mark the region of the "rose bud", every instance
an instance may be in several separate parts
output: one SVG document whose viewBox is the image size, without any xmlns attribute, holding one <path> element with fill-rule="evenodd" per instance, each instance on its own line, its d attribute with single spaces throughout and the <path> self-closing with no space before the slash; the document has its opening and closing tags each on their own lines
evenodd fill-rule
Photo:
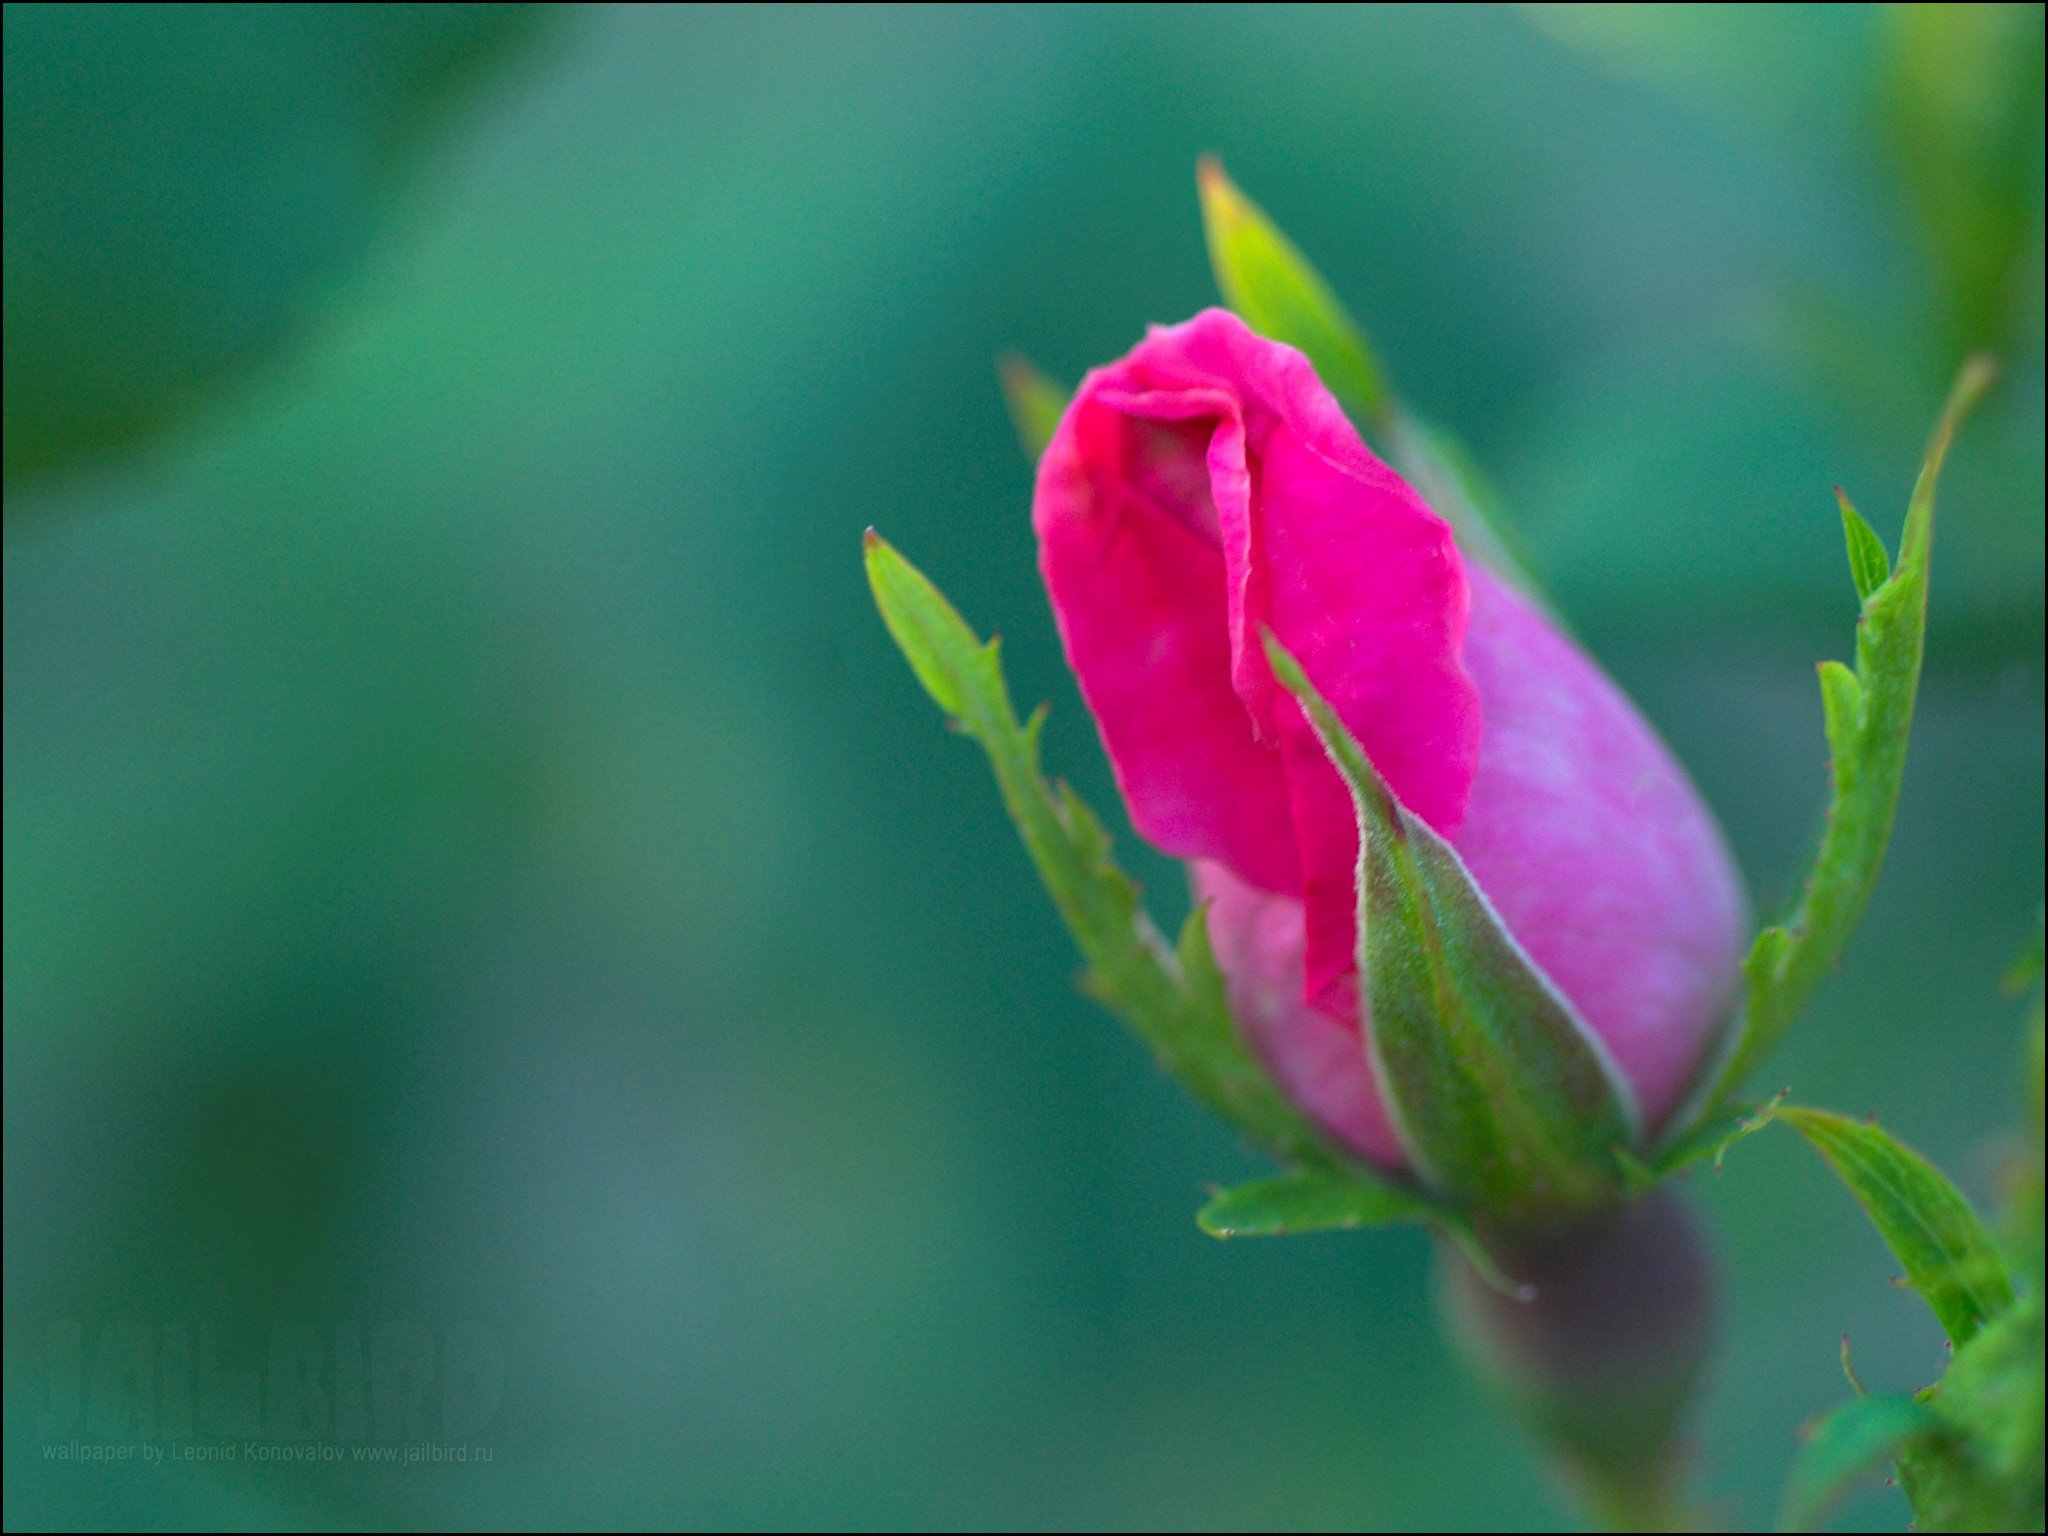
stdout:
<svg viewBox="0 0 2048 1536">
<path fill-rule="evenodd" d="M 1293 656 L 1404 812 L 1449 844 L 1489 913 L 1590 1038 L 1643 1133 L 1670 1117 L 1713 1054 L 1732 1006 L 1748 924 L 1743 889 L 1718 828 L 1676 761 L 1614 683 L 1528 597 L 1459 549 L 1449 525 L 1368 448 L 1305 358 L 1218 309 L 1153 331 L 1131 353 L 1084 379 L 1040 461 L 1033 514 L 1044 575 L 1062 639 L 1138 832 L 1188 865 L 1240 1028 L 1281 1087 L 1342 1147 L 1385 1168 L 1430 1170 L 1410 1127 L 1415 1106 L 1390 1101 L 1371 1060 L 1371 989 L 1359 977 L 1359 809 L 1304 710 L 1274 676 L 1265 637 Z"/>
</svg>

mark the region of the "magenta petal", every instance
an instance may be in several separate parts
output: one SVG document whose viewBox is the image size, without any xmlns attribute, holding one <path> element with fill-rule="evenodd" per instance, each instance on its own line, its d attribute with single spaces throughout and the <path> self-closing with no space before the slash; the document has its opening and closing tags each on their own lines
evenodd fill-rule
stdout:
<svg viewBox="0 0 2048 1536">
<path fill-rule="evenodd" d="M 1491 573 L 1475 566 L 1465 661 L 1480 689 L 1486 729 L 1463 825 L 1453 842 L 1509 929 L 1605 1042 L 1653 1123 L 1675 1108 L 1728 1015 L 1749 923 L 1743 887 L 1717 826 L 1679 765 L 1618 687 L 1536 609 Z"/>
<path fill-rule="evenodd" d="M 1269 625 L 1316 681 L 1406 805 L 1447 834 L 1457 827 L 1477 757 L 1480 726 L 1476 694 L 1458 659 L 1467 606 L 1463 570 L 1446 525 L 1370 453 L 1300 353 L 1260 338 L 1229 313 L 1212 309 L 1179 326 L 1155 329 L 1128 357 L 1087 377 L 1042 460 L 1034 511 L 1044 573 L 1067 650 L 1140 832 L 1173 854 L 1217 859 L 1254 886 L 1307 900 L 1307 987 L 1326 995 L 1354 966 L 1356 828 L 1347 793 L 1292 703 L 1284 705 L 1264 659 L 1260 630 Z"/>
<path fill-rule="evenodd" d="M 1267 627 L 1298 659 L 1405 807 L 1451 840 L 1511 931 L 1606 1043 L 1653 1121 L 1669 1113 L 1706 1056 L 1730 1006 L 1746 924 L 1742 888 L 1714 823 L 1664 746 L 1605 675 L 1523 598 L 1459 555 L 1446 524 L 1366 448 L 1304 357 L 1217 310 L 1152 333 L 1126 357 L 1086 378 L 1041 461 L 1034 513 L 1042 567 L 1064 643 L 1140 833 L 1190 861 L 1241 1027 L 1281 1084 L 1326 1129 L 1360 1154 L 1393 1166 L 1403 1162 L 1364 1049 L 1356 968 L 1357 830 L 1351 799 L 1303 716 L 1272 679 L 1261 640 Z"/>
<path fill-rule="evenodd" d="M 1266 622 L 1315 682 L 1406 808 L 1448 836 L 1458 828 L 1481 745 L 1481 713 L 1475 689 L 1460 660 L 1468 603 L 1464 568 L 1447 527 L 1402 480 L 1359 448 L 1341 471 L 1286 419 L 1276 419 L 1262 435 L 1253 414 L 1251 438 L 1263 472 L 1258 522 Z M 1356 968 L 1356 809 L 1303 713 L 1291 703 L 1273 713 L 1288 774 L 1307 914 L 1306 986 L 1319 998 Z"/>
<path fill-rule="evenodd" d="M 1266 889 L 1293 890 L 1300 881 L 1283 767 L 1274 746 L 1257 738 L 1252 721 L 1232 688 L 1226 564 L 1214 535 L 1214 512 L 1201 479 L 1176 486 L 1170 477 L 1186 466 L 1170 449 L 1179 434 L 1154 434 L 1152 423 L 1096 398 L 1114 369 L 1091 375 L 1041 459 L 1034 517 L 1040 539 L 1040 561 L 1070 663 L 1096 720 L 1134 825 L 1148 840 L 1175 856 L 1217 858 Z M 1196 394 L 1157 404 L 1229 409 L 1228 400 Z M 1200 424 L 1204 439 L 1213 430 L 1214 416 Z"/>
<path fill-rule="evenodd" d="M 1208 903 L 1208 930 L 1238 1027 L 1281 1087 L 1315 1123 L 1348 1148 L 1389 1169 L 1403 1168 L 1406 1160 L 1382 1102 L 1363 1039 L 1350 1012 L 1335 1014 L 1303 1001 L 1303 909 L 1299 900 L 1256 890 L 1214 862 L 1196 861 L 1189 868 L 1196 901 Z"/>
</svg>

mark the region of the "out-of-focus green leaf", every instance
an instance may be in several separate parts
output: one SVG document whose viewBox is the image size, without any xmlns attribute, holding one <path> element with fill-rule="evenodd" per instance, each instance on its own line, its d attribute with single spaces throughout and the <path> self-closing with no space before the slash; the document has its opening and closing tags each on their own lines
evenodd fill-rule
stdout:
<svg viewBox="0 0 2048 1536">
<path fill-rule="evenodd" d="M 2042 1528 L 2044 1511 L 2043 1450 L 2044 1427 L 2042 1306 L 2039 1296 L 2030 1296 L 1961 1347 L 1940 1383 L 1920 1395 L 1947 1433 L 1916 1439 L 1902 1449 L 1899 1459 L 1900 1483 L 1915 1511 L 1915 1529 L 1926 1531 L 2028 1531 Z"/>
<path fill-rule="evenodd" d="M 2027 1074 L 2031 1138 L 2037 1152 L 2041 1150 L 2044 1139 L 2044 1012 L 2042 998 L 2036 995 L 2029 1034 Z"/>
<path fill-rule="evenodd" d="M 1348 409 L 1376 432 L 1389 429 L 1394 404 L 1378 362 L 1365 337 L 1322 278 L 1274 223 L 1233 184 L 1215 157 L 1205 157 L 1198 164 L 1198 182 L 1212 266 L 1225 301 L 1259 334 L 1295 347 L 1306 355 L 1321 379 Z"/>
<path fill-rule="evenodd" d="M 1761 932 L 1744 965 L 1748 1001 L 1744 1023 L 1707 1103 L 1723 1102 L 1777 1045 L 1832 966 L 1860 921 L 1880 874 L 1898 800 L 1923 653 L 1935 494 L 1945 456 L 1958 426 L 1995 376 L 1989 359 L 1976 358 L 1959 375 L 1936 427 L 1909 506 L 1896 569 L 1863 599 L 1858 625 L 1856 671 L 1828 661 L 1820 669 L 1827 734 L 1832 754 L 1833 793 L 1826 828 L 1794 912 L 1784 924 Z"/>
<path fill-rule="evenodd" d="M 2038 229 L 2030 229 L 2039 177 L 2043 75 L 2043 19 L 2041 6 L 2014 4 L 1909 3 L 1884 6 L 1883 101 L 1886 140 L 1909 197 L 1918 235 L 1934 269 L 1947 318 L 1948 363 L 1980 348 L 2003 349 L 2027 301 L 2026 288 L 2040 289 Z"/>
<path fill-rule="evenodd" d="M 2048 1181 L 2044 1181 L 2043 1148 L 2037 1109 L 2035 1121 L 2010 1158 L 2002 1191 L 2002 1212 L 1999 1223 L 2000 1238 L 2015 1268 L 2027 1277 L 2036 1291 L 2042 1286 L 2047 1257 L 2044 1248 L 2044 1196 L 2048 1196 Z M 2039 1105 L 2042 1085 L 2043 1014 L 2040 1002 L 2036 1001 L 2028 1035 L 2030 1087 L 2035 1107 Z"/>
<path fill-rule="evenodd" d="M 1636 90 L 1646 87 L 1736 125 L 1801 130 L 1801 141 L 1829 138 L 1834 125 L 1850 116 L 1864 86 L 1863 72 L 1846 66 L 1856 46 L 1860 17 L 1836 17 L 1836 6 L 1784 7 L 1762 28 L 1752 14 L 1716 4 L 1627 3 L 1599 0 L 1595 3 L 1523 3 L 1515 8 L 1541 31 Z"/>
<path fill-rule="evenodd" d="M 132 443 L 191 404 L 228 371 L 257 358 L 291 329 L 314 282 L 364 243 L 399 157 L 458 92 L 547 9 L 496 4 L 179 6 L 58 4 L 8 9 L 5 53 L 4 464 L 9 480 Z"/>
<path fill-rule="evenodd" d="M 2048 1189 L 2048 1170 L 2044 1164 L 2044 1068 L 2048 1045 L 2044 1038 L 2044 999 L 2042 991 L 2042 934 L 2038 916 L 2036 932 L 2028 947 L 2009 968 L 2002 982 L 2008 991 L 2034 989 L 2025 1026 L 2023 1074 L 2025 1127 L 2008 1169 L 2000 1228 L 2008 1252 L 2015 1264 L 2031 1279 L 2034 1292 L 2040 1294 L 2044 1272 L 2044 1189 Z"/>
<path fill-rule="evenodd" d="M 1787 1531 L 1811 1531 L 1829 1507 L 1875 1467 L 1892 1460 L 1907 1446 L 1942 1434 L 1941 1423 L 1931 1409 L 1910 1397 L 1897 1395 L 1857 1396 L 1826 1414 L 1796 1459 L 1788 1480 L 1778 1528 Z"/>
<path fill-rule="evenodd" d="M 2037 908 L 2037 921 L 2033 936 L 2014 958 L 2001 978 L 2000 987 L 2012 996 L 2041 985 L 2044 969 L 2044 944 L 2043 913 Z"/>
<path fill-rule="evenodd" d="M 1954 1185 L 1932 1165 L 1876 1125 L 1802 1106 L 1783 1106 L 1773 1112 L 1805 1137 L 1850 1189 L 1904 1269 L 1906 1281 L 1923 1296 L 1949 1336 L 1959 1347 L 2012 1306 L 2014 1294 L 2004 1259 L 1989 1231 Z"/>
<path fill-rule="evenodd" d="M 1043 710 L 1026 723 L 1017 721 L 1002 673 L 997 641 L 982 642 L 931 582 L 870 530 L 865 542 L 866 571 L 882 618 L 922 684 L 958 728 L 985 749 L 1012 820 L 1086 962 L 1085 989 L 1128 1024 L 1199 1100 L 1284 1160 L 1320 1168 L 1339 1167 L 1344 1161 L 1301 1117 L 1242 1044 L 1229 1013 L 1200 909 L 1189 917 L 1177 948 L 1170 950 L 1139 906 L 1135 887 L 1110 858 L 1108 834 L 1071 788 L 1046 784 L 1037 761 Z"/>
<path fill-rule="evenodd" d="M 1867 600 L 1890 576 L 1889 557 L 1880 538 L 1856 509 L 1844 491 L 1838 487 L 1836 493 L 1843 520 L 1847 550 L 1852 576 L 1860 600 Z"/>
<path fill-rule="evenodd" d="M 1613 1202 L 1623 1184 L 1615 1149 L 1633 1146 L 1639 1129 L 1633 1099 L 1601 1046 L 1566 1001 L 1509 936 L 1450 845 L 1402 807 L 1294 658 L 1269 633 L 1265 647 L 1278 679 L 1297 697 L 1352 793 L 1360 827 L 1358 962 L 1371 1013 L 1370 1050 L 1404 1148 L 1427 1183 L 1459 1209 L 1486 1212 L 1505 1221 L 1536 1222 Z"/>
<path fill-rule="evenodd" d="M 1008 354 L 999 361 L 999 376 L 1007 407 L 1020 441 L 1028 456 L 1036 460 L 1048 445 L 1072 394 L 1019 354 Z"/>
</svg>

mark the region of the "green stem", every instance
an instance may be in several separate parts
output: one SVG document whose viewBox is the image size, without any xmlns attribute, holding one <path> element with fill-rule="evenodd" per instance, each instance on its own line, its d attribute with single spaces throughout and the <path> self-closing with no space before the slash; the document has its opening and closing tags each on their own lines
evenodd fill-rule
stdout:
<svg viewBox="0 0 2048 1536">
<path fill-rule="evenodd" d="M 1665 1190 L 1566 1229 L 1488 1236 L 1487 1247 L 1517 1289 L 1505 1292 L 1446 1245 L 1439 1296 L 1452 1334 L 1479 1375 L 1491 1384 L 1542 1446 L 1592 1521 L 1618 1531 L 1671 1531 L 1697 1528 L 1679 1492 L 1681 1426 L 1705 1359 L 1714 1313 L 1714 1274 L 1704 1244 L 1684 1204 Z"/>
<path fill-rule="evenodd" d="M 1563 1478 L 1598 1529 L 1614 1532 L 1662 1533 L 1695 1531 L 1707 1528 L 1680 1493 L 1672 1466 L 1666 1461 L 1631 1476 L 1597 1476 L 1572 1468 L 1563 1469 Z"/>
</svg>

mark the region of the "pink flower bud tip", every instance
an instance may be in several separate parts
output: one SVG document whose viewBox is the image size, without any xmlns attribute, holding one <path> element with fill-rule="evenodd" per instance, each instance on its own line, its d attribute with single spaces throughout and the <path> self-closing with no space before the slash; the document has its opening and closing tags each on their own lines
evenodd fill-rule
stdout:
<svg viewBox="0 0 2048 1536">
<path fill-rule="evenodd" d="M 1272 676 L 1259 639 L 1265 627 L 1297 658 L 1405 807 L 1451 841 L 1510 932 L 1602 1039 L 1652 1123 L 1675 1107 L 1713 1046 L 1729 1010 L 1748 921 L 1742 887 L 1718 828 L 1679 766 L 1617 686 L 1522 594 L 1459 550 L 1448 524 L 1366 446 L 1303 355 L 1212 308 L 1177 326 L 1154 328 L 1130 354 L 1084 379 L 1040 462 L 1034 509 L 1043 572 L 1065 647 L 1139 833 L 1189 864 L 1240 1026 L 1286 1091 L 1344 1145 L 1391 1168 L 1404 1160 L 1364 1048 L 1356 951 L 1358 832 L 1349 794 L 1302 713 Z"/>
</svg>

